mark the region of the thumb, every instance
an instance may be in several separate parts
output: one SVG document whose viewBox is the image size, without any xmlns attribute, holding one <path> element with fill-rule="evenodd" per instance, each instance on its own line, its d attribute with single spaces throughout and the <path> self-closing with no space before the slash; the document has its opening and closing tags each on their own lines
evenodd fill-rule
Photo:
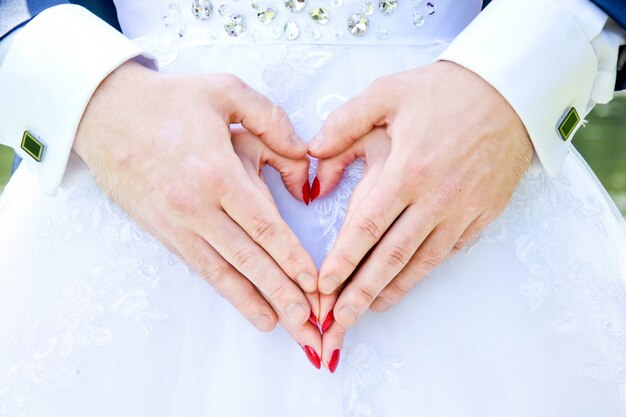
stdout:
<svg viewBox="0 0 626 417">
<path fill-rule="evenodd" d="M 306 144 L 297 134 L 286 112 L 279 106 L 252 88 L 235 76 L 227 75 L 229 82 L 220 84 L 225 89 L 219 90 L 224 95 L 220 98 L 225 101 L 230 124 L 241 123 L 247 130 L 260 138 L 270 148 L 278 154 L 287 158 L 298 159 L 304 158 L 308 149 Z"/>
<path fill-rule="evenodd" d="M 261 156 L 261 166 L 265 165 L 269 165 L 278 171 L 285 186 L 290 193 L 297 199 L 303 201 L 308 205 L 310 201 L 310 195 L 309 174 L 310 160 L 308 156 L 298 159 L 290 159 L 280 155 L 266 146 Z"/>
<path fill-rule="evenodd" d="M 345 150 L 354 142 L 366 134 L 376 126 L 381 126 L 387 123 L 388 114 L 391 110 L 392 102 L 388 97 L 387 89 L 381 88 L 381 81 L 375 81 L 359 95 L 351 99 L 330 113 L 318 134 L 311 139 L 308 145 L 310 155 L 319 158 L 326 158 L 334 156 Z"/>
</svg>

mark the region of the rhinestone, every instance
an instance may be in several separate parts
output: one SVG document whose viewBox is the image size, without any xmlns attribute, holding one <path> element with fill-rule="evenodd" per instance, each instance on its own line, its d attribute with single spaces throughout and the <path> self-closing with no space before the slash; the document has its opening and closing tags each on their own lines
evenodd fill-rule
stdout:
<svg viewBox="0 0 626 417">
<path fill-rule="evenodd" d="M 331 28 L 331 33 L 334 39 L 338 41 L 339 40 L 344 37 L 344 33 L 342 30 L 335 28 Z"/>
<path fill-rule="evenodd" d="M 365 1 L 367 2 L 362 3 L 360 7 L 360 12 L 366 15 L 370 15 L 374 13 L 375 9 L 374 3 L 370 1 Z"/>
<path fill-rule="evenodd" d="M 330 4 L 331 4 L 332 7 L 337 8 L 341 7 L 343 4 L 343 0 L 331 0 Z"/>
<path fill-rule="evenodd" d="M 389 33 L 387 29 L 383 27 L 377 27 L 376 32 L 376 37 L 380 40 L 387 40 L 389 37 Z"/>
<path fill-rule="evenodd" d="M 347 24 L 349 30 L 353 35 L 358 36 L 364 35 L 368 29 L 369 25 L 369 20 L 365 14 L 361 13 L 354 13 L 349 17 Z"/>
<path fill-rule="evenodd" d="M 386 15 L 388 15 L 394 13 L 397 9 L 398 5 L 397 0 L 379 0 L 379 8 L 382 13 Z"/>
<path fill-rule="evenodd" d="M 177 32 L 178 36 L 181 38 L 186 34 L 187 30 L 187 26 L 183 24 L 178 27 Z"/>
<path fill-rule="evenodd" d="M 323 24 L 321 25 L 327 24 L 330 18 L 330 13 L 328 9 L 320 7 L 321 8 L 316 8 L 310 11 L 309 14 L 312 19 L 319 24 Z"/>
<path fill-rule="evenodd" d="M 224 26 L 225 31 L 232 37 L 236 37 L 242 34 L 246 29 L 246 21 L 244 17 L 240 15 L 234 15 L 227 20 Z"/>
<path fill-rule="evenodd" d="M 435 4 L 431 2 L 427 2 L 424 8 L 425 13 L 429 15 L 433 15 L 436 11 L 436 6 Z"/>
<path fill-rule="evenodd" d="M 174 24 L 174 20 L 170 15 L 166 15 L 162 17 L 162 20 L 165 26 L 168 27 Z"/>
<path fill-rule="evenodd" d="M 306 6 L 306 0 L 285 0 L 285 7 L 293 13 L 302 11 Z"/>
<path fill-rule="evenodd" d="M 270 7 L 265 9 L 258 12 L 257 16 L 260 22 L 264 24 L 269 24 L 273 21 L 276 16 L 278 12 L 275 8 Z"/>
<path fill-rule="evenodd" d="M 192 13 L 195 18 L 199 20 L 205 20 L 209 18 L 212 14 L 212 3 L 208 0 L 194 0 L 192 3 Z"/>
<path fill-rule="evenodd" d="M 221 4 L 218 9 L 218 14 L 219 12 L 220 16 L 227 18 L 232 16 L 234 15 L 234 11 L 228 6 L 224 4 Z"/>
<path fill-rule="evenodd" d="M 300 31 L 300 30 L 296 22 L 292 19 L 288 19 L 284 26 L 284 32 L 288 40 L 294 40 L 299 37 Z"/>
<path fill-rule="evenodd" d="M 420 27 L 424 25 L 425 21 L 425 17 L 422 14 L 418 12 L 414 12 L 412 16 L 412 22 L 416 27 Z"/>
<path fill-rule="evenodd" d="M 261 11 L 263 8 L 263 4 L 265 3 L 261 0 L 251 0 L 251 6 L 254 10 Z"/>
<path fill-rule="evenodd" d="M 309 25 L 306 29 L 305 32 L 307 39 L 312 40 L 316 40 L 320 39 L 321 35 L 321 34 L 319 30 Z"/>
</svg>

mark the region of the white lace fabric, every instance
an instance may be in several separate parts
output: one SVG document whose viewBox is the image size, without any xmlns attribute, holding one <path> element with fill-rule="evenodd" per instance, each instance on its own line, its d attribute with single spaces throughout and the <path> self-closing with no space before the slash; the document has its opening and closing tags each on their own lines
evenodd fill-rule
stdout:
<svg viewBox="0 0 626 417">
<path fill-rule="evenodd" d="M 315 370 L 283 328 L 260 334 L 211 288 L 133 222 L 101 193 L 85 168 L 76 185 L 53 199 L 40 194 L 33 175 L 21 167 L 0 200 L 0 377 L 0 416 L 299 416 L 394 417 L 417 416 L 626 416 L 623 391 L 626 374 L 626 293 L 624 285 L 626 238 L 623 220 L 583 160 L 572 150 L 560 175 L 551 179 L 536 162 L 519 185 L 508 208 L 469 248 L 440 266 L 398 305 L 384 315 L 368 312 L 348 333 L 336 374 Z M 215 44 L 169 50 L 164 70 L 174 73 L 232 72 L 286 109 L 302 138 L 311 138 L 331 111 L 379 76 L 426 64 L 439 54 L 442 44 L 408 46 L 292 44 L 286 42 L 246 45 Z M 281 213 L 319 266 L 336 238 L 350 195 L 362 174 L 362 163 L 352 164 L 336 190 L 307 207 L 290 197 L 276 172 L 266 167 L 264 176 Z"/>
</svg>

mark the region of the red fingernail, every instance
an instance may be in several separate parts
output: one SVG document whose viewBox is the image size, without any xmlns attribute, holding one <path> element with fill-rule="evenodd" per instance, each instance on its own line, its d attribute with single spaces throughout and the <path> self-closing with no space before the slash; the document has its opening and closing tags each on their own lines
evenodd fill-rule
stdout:
<svg viewBox="0 0 626 417">
<path fill-rule="evenodd" d="M 318 326 L 317 319 L 312 310 L 309 318 L 309 322 L 315 326 L 317 327 Z"/>
<path fill-rule="evenodd" d="M 333 310 L 330 310 L 325 319 L 322 325 L 321 330 L 322 334 L 328 330 L 331 326 L 334 320 Z"/>
<path fill-rule="evenodd" d="M 314 349 L 310 346 L 308 345 L 304 345 L 304 346 L 300 344 L 300 346 L 304 351 L 306 355 L 309 360 L 313 365 L 315 368 L 320 369 L 321 367 L 321 361 L 318 355 Z"/>
<path fill-rule="evenodd" d="M 320 183 L 317 177 L 315 177 L 313 182 L 310 188 L 311 188 L 310 193 L 310 200 L 311 202 L 317 198 L 319 196 L 320 192 Z"/>
<path fill-rule="evenodd" d="M 335 349 L 332 353 L 329 360 L 328 364 L 328 368 L 332 374 L 333 373 L 334 373 L 339 363 L 340 355 L 340 349 Z"/>
<path fill-rule="evenodd" d="M 302 189 L 303 200 L 308 207 L 310 200 L 310 186 L 308 180 L 303 184 Z"/>
</svg>

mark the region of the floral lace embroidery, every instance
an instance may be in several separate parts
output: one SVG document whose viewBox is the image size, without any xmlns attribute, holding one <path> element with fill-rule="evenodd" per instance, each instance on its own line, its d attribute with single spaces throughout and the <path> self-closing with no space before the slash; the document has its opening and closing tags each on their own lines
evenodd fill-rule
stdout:
<svg viewBox="0 0 626 417">
<path fill-rule="evenodd" d="M 360 343 L 355 346 L 347 346 L 344 350 L 341 360 L 341 369 L 343 380 L 342 390 L 343 400 L 343 413 L 345 417 L 374 417 L 380 415 L 374 406 L 363 401 L 367 396 L 362 393 L 370 390 L 383 383 L 389 383 L 397 386 L 401 386 L 400 370 L 407 362 L 393 358 L 381 359 L 374 347 Z"/>
<path fill-rule="evenodd" d="M 74 358 L 74 354 L 89 348 L 110 344 L 116 336 L 111 321 L 120 319 L 130 322 L 148 336 L 152 331 L 153 323 L 167 319 L 167 312 L 150 304 L 150 292 L 161 284 L 161 277 L 155 260 L 166 258 L 168 267 L 178 267 L 180 263 L 172 254 L 138 228 L 125 213 L 98 191 L 91 181 L 87 184 L 75 190 L 66 198 L 71 201 L 79 200 L 83 208 L 73 207 L 69 214 L 55 219 L 50 217 L 45 219 L 39 230 L 43 241 L 40 253 L 43 257 L 56 240 L 70 240 L 87 232 L 101 234 L 104 238 L 105 262 L 93 267 L 87 275 L 80 277 L 61 288 L 59 294 L 36 311 L 28 312 L 6 340 L 0 344 L 0 352 L 11 355 L 17 359 L 0 390 L 0 415 L 28 415 L 28 394 L 34 388 L 42 388 L 52 397 L 89 373 L 89 365 Z"/>
</svg>

